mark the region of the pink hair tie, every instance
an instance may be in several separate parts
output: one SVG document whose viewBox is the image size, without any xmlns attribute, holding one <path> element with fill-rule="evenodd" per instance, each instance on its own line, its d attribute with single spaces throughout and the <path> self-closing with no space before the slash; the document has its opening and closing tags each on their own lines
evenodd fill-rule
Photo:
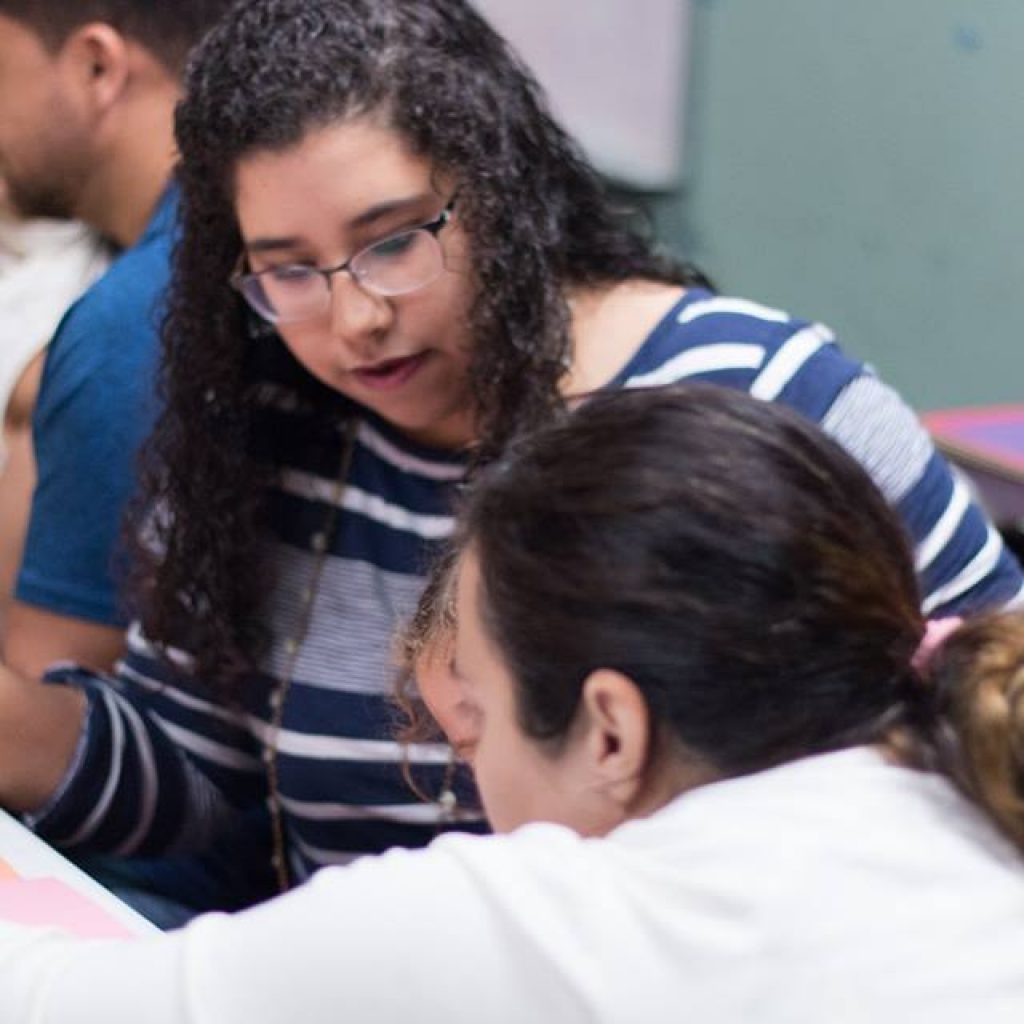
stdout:
<svg viewBox="0 0 1024 1024">
<path fill-rule="evenodd" d="M 937 652 L 947 640 L 961 625 L 964 620 L 960 617 L 953 616 L 928 621 L 922 638 L 911 660 L 912 667 L 921 675 L 926 674 Z"/>
</svg>

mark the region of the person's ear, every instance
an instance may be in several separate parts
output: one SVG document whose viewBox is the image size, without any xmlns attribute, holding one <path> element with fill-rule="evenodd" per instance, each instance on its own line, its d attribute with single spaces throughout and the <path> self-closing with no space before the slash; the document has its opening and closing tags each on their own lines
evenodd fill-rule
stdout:
<svg viewBox="0 0 1024 1024">
<path fill-rule="evenodd" d="M 591 673 L 583 683 L 581 698 L 582 723 L 585 730 L 583 742 L 590 773 L 609 798 L 625 810 L 634 804 L 644 787 L 651 754 L 652 733 L 650 713 L 646 700 L 634 682 L 622 673 L 608 669 L 600 669 Z"/>
<path fill-rule="evenodd" d="M 95 114 L 103 115 L 122 97 L 128 83 L 130 66 L 129 46 L 125 37 L 110 25 L 97 22 L 82 25 L 67 38 L 61 48 L 59 59 L 73 78 L 76 89 L 83 98 L 86 106 Z"/>
<path fill-rule="evenodd" d="M 462 685 L 454 671 L 452 661 L 454 653 L 454 630 L 434 637 L 416 657 L 412 667 L 419 695 L 452 748 L 462 758 L 469 759 L 479 739 L 479 715 L 465 699 Z"/>
</svg>

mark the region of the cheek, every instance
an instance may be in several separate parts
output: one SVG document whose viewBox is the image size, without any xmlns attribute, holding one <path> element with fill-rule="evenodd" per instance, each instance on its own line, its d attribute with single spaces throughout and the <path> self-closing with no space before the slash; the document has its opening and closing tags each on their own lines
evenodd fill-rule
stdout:
<svg viewBox="0 0 1024 1024">
<path fill-rule="evenodd" d="M 415 662 L 414 671 L 419 693 L 431 714 L 447 738 L 449 743 L 457 752 L 475 749 L 478 743 L 480 734 L 479 715 L 464 697 L 462 686 L 450 669 L 450 644 L 439 651 L 427 652 Z"/>
<path fill-rule="evenodd" d="M 564 820 L 564 811 L 551 775 L 552 766 L 543 760 L 537 751 L 518 740 L 511 743 L 493 743 L 485 736 L 480 743 L 473 761 L 474 776 L 489 823 L 496 832 L 508 832 L 527 824 L 539 821 L 557 822 Z"/>
<path fill-rule="evenodd" d="M 460 281 L 452 281 L 450 275 L 446 275 L 429 287 L 399 298 L 394 304 L 397 323 L 405 334 L 415 333 L 429 338 L 434 346 L 441 347 L 451 352 L 466 347 L 469 329 L 466 314 L 467 304 Z"/>
<path fill-rule="evenodd" d="M 431 285 L 423 290 L 404 297 L 403 305 L 409 317 L 406 324 L 418 321 L 429 322 L 431 331 L 442 335 L 448 341 L 444 346 L 450 350 L 457 348 L 470 349 L 470 312 L 476 293 L 476 286 L 470 272 L 461 265 L 461 257 L 449 254 L 446 258 L 446 271 Z"/>
<path fill-rule="evenodd" d="M 488 823 L 497 834 L 510 832 L 532 820 L 524 804 L 522 790 L 524 779 L 512 769 L 495 766 L 492 772 L 489 760 L 478 751 L 472 762 L 474 778 Z"/>
<path fill-rule="evenodd" d="M 325 356 L 329 348 L 329 340 L 325 330 L 315 327 L 312 322 L 278 326 L 278 333 L 285 346 L 296 360 L 307 370 L 315 376 L 321 377 Z"/>
</svg>

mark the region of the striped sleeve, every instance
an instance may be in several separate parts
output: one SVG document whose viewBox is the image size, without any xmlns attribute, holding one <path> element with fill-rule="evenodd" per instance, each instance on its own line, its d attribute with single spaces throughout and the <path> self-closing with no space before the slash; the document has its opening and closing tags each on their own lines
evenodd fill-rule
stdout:
<svg viewBox="0 0 1024 1024">
<path fill-rule="evenodd" d="M 131 668 L 125 667 L 116 678 L 99 676 L 76 667 L 63 667 L 48 674 L 49 684 L 79 686 L 86 694 L 88 705 L 83 732 L 65 779 L 47 805 L 24 818 L 27 824 L 55 846 L 82 852 L 150 856 L 204 848 L 218 834 L 230 828 L 240 812 L 262 798 L 259 764 L 243 722 L 230 723 L 222 708 L 204 707 L 188 694 L 132 677 Z"/>
<path fill-rule="evenodd" d="M 899 511 L 913 543 L 924 613 L 929 616 L 970 613 L 988 607 L 1011 606 L 1021 600 L 1023 581 L 1018 563 L 1006 549 L 999 534 L 973 498 L 966 483 L 933 447 L 929 435 L 898 394 L 876 377 L 866 374 L 857 378 L 841 391 L 821 421 L 823 429 L 863 464 L 890 503 Z"/>
<path fill-rule="evenodd" d="M 693 290 L 647 340 L 622 383 L 626 387 L 660 386 L 687 379 L 700 379 L 747 391 L 760 400 L 785 403 L 816 423 L 862 464 L 904 522 L 914 552 L 924 614 L 936 616 L 1024 604 L 1024 580 L 1019 566 L 965 482 L 935 449 L 927 432 L 900 396 L 859 362 L 843 354 L 829 328 L 750 301 Z"/>
</svg>

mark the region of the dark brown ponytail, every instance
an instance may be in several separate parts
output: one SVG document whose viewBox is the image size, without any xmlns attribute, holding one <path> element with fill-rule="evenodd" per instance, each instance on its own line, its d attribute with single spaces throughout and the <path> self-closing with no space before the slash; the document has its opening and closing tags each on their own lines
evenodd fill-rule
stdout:
<svg viewBox="0 0 1024 1024">
<path fill-rule="evenodd" d="M 1011 839 L 1024 851 L 1024 613 L 985 616 L 966 624 L 950 637 L 935 658 L 929 674 L 937 702 L 938 726 L 934 742 L 938 768 L 950 776 L 964 792 L 984 808 Z"/>
</svg>

